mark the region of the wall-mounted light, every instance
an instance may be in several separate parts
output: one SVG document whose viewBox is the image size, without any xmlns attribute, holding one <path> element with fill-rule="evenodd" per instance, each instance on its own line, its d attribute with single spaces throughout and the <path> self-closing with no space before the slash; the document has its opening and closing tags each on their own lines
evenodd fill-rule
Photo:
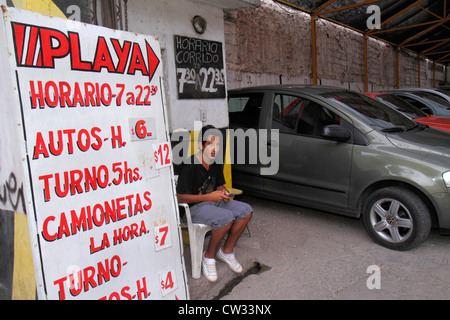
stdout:
<svg viewBox="0 0 450 320">
<path fill-rule="evenodd" d="M 197 33 L 202 34 L 206 31 L 207 24 L 206 20 L 202 17 L 197 15 L 193 18 L 192 23 L 194 29 Z"/>
</svg>

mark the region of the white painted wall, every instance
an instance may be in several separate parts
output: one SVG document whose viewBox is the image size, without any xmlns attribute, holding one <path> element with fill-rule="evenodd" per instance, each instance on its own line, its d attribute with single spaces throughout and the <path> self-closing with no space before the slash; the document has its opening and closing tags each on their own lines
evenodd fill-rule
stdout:
<svg viewBox="0 0 450 320">
<path fill-rule="evenodd" d="M 226 99 L 179 100 L 177 92 L 175 60 L 174 35 L 179 35 L 222 42 L 225 49 L 223 9 L 219 7 L 206 4 L 202 1 L 188 0 L 129 0 L 128 5 L 128 31 L 159 36 L 163 59 L 166 96 L 166 103 L 169 121 L 169 131 L 172 132 L 176 129 L 184 128 L 188 130 L 194 130 L 194 121 L 204 120 L 204 124 L 211 124 L 220 128 L 228 126 L 228 111 Z M 201 35 L 194 31 L 191 20 L 197 15 L 204 17 L 207 22 L 207 31 Z M 223 55 L 225 60 L 225 52 Z"/>
</svg>

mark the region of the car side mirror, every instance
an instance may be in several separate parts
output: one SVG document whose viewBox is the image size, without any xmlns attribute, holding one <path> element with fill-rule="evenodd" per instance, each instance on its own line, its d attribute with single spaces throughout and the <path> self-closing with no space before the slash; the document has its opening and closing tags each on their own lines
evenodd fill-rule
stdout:
<svg viewBox="0 0 450 320">
<path fill-rule="evenodd" d="M 351 138 L 351 134 L 349 130 L 338 125 L 332 124 L 334 125 L 328 125 L 322 128 L 322 137 L 341 142 L 349 140 Z"/>
</svg>

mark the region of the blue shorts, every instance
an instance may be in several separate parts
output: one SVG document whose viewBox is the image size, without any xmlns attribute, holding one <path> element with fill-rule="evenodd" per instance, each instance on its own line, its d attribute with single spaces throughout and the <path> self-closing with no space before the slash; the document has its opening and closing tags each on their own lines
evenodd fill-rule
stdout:
<svg viewBox="0 0 450 320">
<path fill-rule="evenodd" d="M 198 223 L 212 226 L 214 230 L 220 229 L 226 226 L 232 221 L 236 222 L 247 216 L 249 214 L 253 212 L 252 207 L 246 203 L 234 200 L 231 200 L 227 202 L 222 201 L 218 202 L 214 202 L 210 201 L 198 203 L 190 207 L 191 214 L 193 223 Z"/>
</svg>

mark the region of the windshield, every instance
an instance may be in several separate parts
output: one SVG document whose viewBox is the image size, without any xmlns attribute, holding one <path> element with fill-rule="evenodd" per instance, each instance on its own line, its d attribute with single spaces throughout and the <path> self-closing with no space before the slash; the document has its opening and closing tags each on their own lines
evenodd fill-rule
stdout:
<svg viewBox="0 0 450 320">
<path fill-rule="evenodd" d="M 450 103 L 449 103 L 442 98 L 437 97 L 434 95 L 427 92 L 410 92 L 418 96 L 432 101 L 436 104 L 443 108 L 450 108 Z"/>
<path fill-rule="evenodd" d="M 330 91 L 320 95 L 334 102 L 355 113 L 371 126 L 375 129 L 387 132 L 402 131 L 411 129 L 417 126 L 417 123 L 399 112 L 384 104 L 366 96 L 350 91 Z"/>
<path fill-rule="evenodd" d="M 426 117 L 428 116 L 426 113 L 417 108 L 411 104 L 405 101 L 397 96 L 390 94 L 383 94 L 377 96 L 377 99 L 382 102 L 401 112 L 411 118 L 414 119 Z"/>
<path fill-rule="evenodd" d="M 439 99 L 440 102 L 448 102 L 448 99 L 441 94 L 448 95 L 448 93 L 446 93 L 442 90 L 438 89 L 435 89 L 431 91 L 421 91 L 426 93 L 432 96 L 438 99 Z M 413 91 L 410 93 L 414 93 L 417 91 Z M 427 98 L 430 96 L 423 96 Z"/>
<path fill-rule="evenodd" d="M 440 88 L 442 89 L 437 89 L 437 91 L 445 94 L 448 96 L 450 96 L 450 89 L 446 89 Z"/>
</svg>

